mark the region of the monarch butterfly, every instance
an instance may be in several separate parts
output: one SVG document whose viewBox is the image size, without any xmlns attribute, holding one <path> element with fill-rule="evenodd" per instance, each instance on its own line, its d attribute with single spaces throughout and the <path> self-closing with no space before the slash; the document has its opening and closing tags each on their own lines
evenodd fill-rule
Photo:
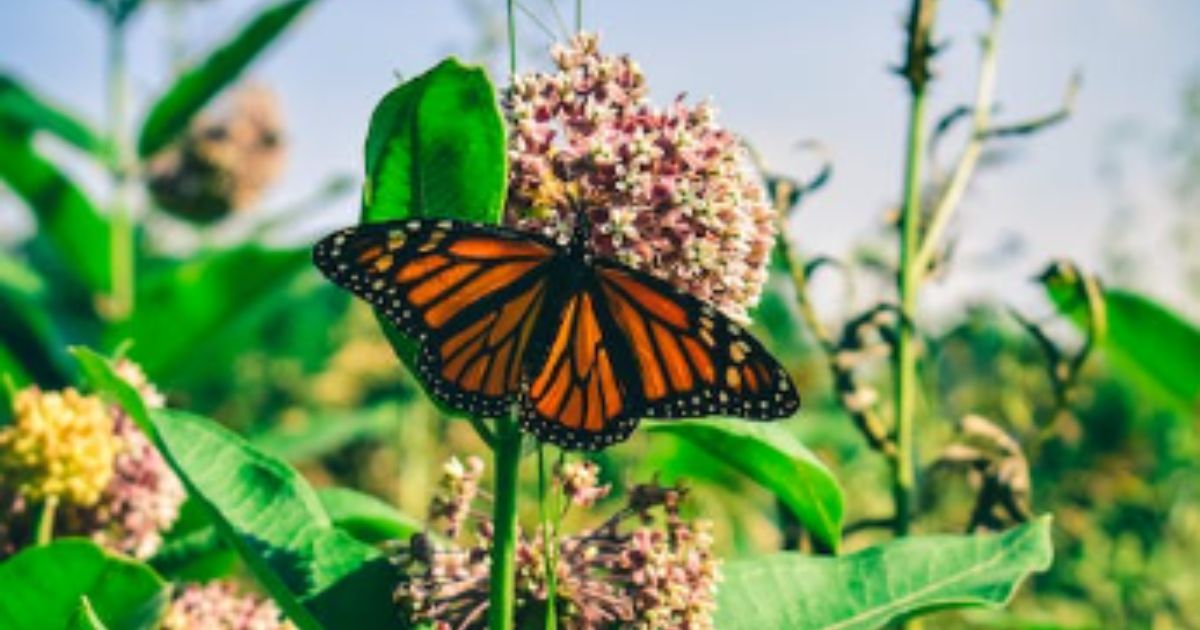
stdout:
<svg viewBox="0 0 1200 630">
<path fill-rule="evenodd" d="M 721 414 L 756 420 L 778 419 L 795 413 L 800 401 L 789 375 L 756 339 L 713 307 L 657 278 L 593 254 L 587 245 L 589 228 L 581 213 L 569 240 L 559 241 L 513 229 L 447 220 L 422 219 L 366 224 L 337 231 L 315 244 L 314 264 L 334 283 L 367 300 L 405 334 L 421 342 L 416 368 L 433 396 L 442 403 L 478 415 L 497 418 L 518 404 L 520 424 L 526 431 L 566 449 L 596 450 L 628 438 L 641 418 L 677 418 Z"/>
</svg>

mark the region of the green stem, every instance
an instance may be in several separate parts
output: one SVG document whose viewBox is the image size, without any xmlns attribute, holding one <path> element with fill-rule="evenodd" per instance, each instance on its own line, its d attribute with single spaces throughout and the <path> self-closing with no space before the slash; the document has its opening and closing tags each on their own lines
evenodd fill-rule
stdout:
<svg viewBox="0 0 1200 630">
<path fill-rule="evenodd" d="M 48 544 L 52 541 L 53 537 L 55 518 L 59 500 L 57 496 L 53 495 L 47 497 L 43 504 L 37 521 L 36 530 L 36 544 L 40 546 Z"/>
<path fill-rule="evenodd" d="M 545 625 L 545 630 L 556 630 L 557 624 L 556 598 L 557 588 L 557 538 L 558 528 L 551 524 L 550 511 L 545 456 L 545 444 L 538 443 L 538 455 L 540 518 L 542 523 L 543 539 L 543 552 L 547 583 L 547 597 Z"/>
<path fill-rule="evenodd" d="M 515 611 L 515 552 L 518 533 L 517 528 L 517 486 L 522 437 L 516 418 L 500 418 L 497 423 L 494 452 L 495 458 L 495 478 L 493 524 L 494 529 L 490 576 L 489 629 L 494 630 L 510 630 L 514 627 Z"/>
<path fill-rule="evenodd" d="M 921 180 L 925 140 L 926 85 L 929 78 L 929 61 L 932 54 L 931 34 L 936 8 L 936 0 L 913 0 L 912 11 L 908 26 L 908 56 L 903 72 L 909 83 L 911 98 L 908 125 L 907 152 L 900 226 L 900 258 L 897 279 L 900 306 L 895 363 L 895 426 L 897 454 L 893 468 L 893 496 L 896 515 L 894 531 L 896 536 L 905 536 L 909 533 L 912 502 L 916 484 L 915 471 L 916 449 L 914 438 L 917 368 L 915 325 L 919 271 L 915 263 L 917 253 L 921 213 Z"/>
<path fill-rule="evenodd" d="M 110 250 L 111 291 L 106 315 L 112 320 L 128 319 L 133 310 L 134 274 L 133 225 L 131 215 L 131 164 L 129 147 L 127 78 L 125 21 L 115 21 L 109 26 L 108 45 L 107 83 L 109 131 L 112 154 L 110 158 L 110 174 L 113 186 L 113 196 L 111 205 Z"/>
</svg>

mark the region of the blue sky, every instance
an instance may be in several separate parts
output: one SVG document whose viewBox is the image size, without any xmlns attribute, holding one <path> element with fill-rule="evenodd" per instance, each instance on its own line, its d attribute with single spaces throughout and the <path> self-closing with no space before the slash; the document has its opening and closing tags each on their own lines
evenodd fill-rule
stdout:
<svg viewBox="0 0 1200 630">
<path fill-rule="evenodd" d="M 1158 140 L 1179 120 L 1181 88 L 1200 68 L 1200 3 L 1190 0 L 1011 0 L 1000 57 L 998 93 L 1001 120 L 1043 113 L 1057 106 L 1070 73 L 1080 68 L 1086 77 L 1074 117 L 1064 125 L 1014 145 L 1014 159 L 983 176 L 972 189 L 955 228 L 964 234 L 959 250 L 965 258 L 952 283 L 931 289 L 931 303 L 995 292 L 1024 303 L 1035 292 L 1023 282 L 1054 254 L 1094 261 L 1115 200 L 1097 170 L 1117 128 L 1135 128 L 1146 142 L 1125 156 L 1135 167 L 1123 185 L 1139 203 L 1135 243 L 1150 252 L 1164 240 L 1172 211 L 1165 192 L 1167 162 L 1158 154 Z M 837 171 L 829 188 L 813 198 L 795 224 L 796 240 L 811 251 L 841 254 L 874 226 L 899 191 L 906 100 L 903 83 L 885 70 L 899 60 L 904 2 L 869 0 L 818 1 L 594 0 L 585 4 L 585 27 L 602 32 L 605 49 L 631 53 L 646 68 L 653 98 L 664 102 L 680 92 L 714 101 L 724 124 L 750 138 L 775 168 L 800 172 L 812 165 L 791 147 L 798 140 L 817 137 L 833 151 Z M 281 204 L 302 196 L 328 174 L 360 172 L 362 135 L 372 106 L 400 75 L 415 75 L 448 54 L 468 55 L 480 33 L 459 1 L 325 0 L 251 75 L 281 92 L 289 124 L 290 166 L 268 203 Z M 96 121 L 103 120 L 103 31 L 97 15 L 81 0 L 0 1 L 0 68 L 23 77 L 43 93 Z M 987 19 L 983 0 L 942 1 L 939 37 L 948 43 L 931 94 L 934 115 L 972 98 L 978 35 Z M 137 103 L 145 105 L 168 81 L 163 10 L 153 4 L 132 28 L 133 86 Z M 189 12 L 189 39 L 195 51 L 220 38 L 259 4 L 250 0 L 209 0 Z M 1026 241 L 1025 253 L 996 269 L 969 263 L 1014 234 Z M 531 51 L 550 40 L 527 20 L 521 20 L 522 48 Z M 352 197 L 319 220 L 329 226 L 349 221 L 356 211 Z M 548 0 L 527 0 L 528 6 L 553 24 Z M 1152 289 L 1170 296 L 1169 285 Z"/>
</svg>

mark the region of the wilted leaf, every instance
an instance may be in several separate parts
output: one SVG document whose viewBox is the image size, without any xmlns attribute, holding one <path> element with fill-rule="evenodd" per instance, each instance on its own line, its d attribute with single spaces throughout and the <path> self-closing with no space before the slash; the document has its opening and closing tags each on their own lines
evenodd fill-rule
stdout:
<svg viewBox="0 0 1200 630">
<path fill-rule="evenodd" d="M 78 614 L 81 598 L 86 597 L 96 618 L 111 630 L 149 630 L 156 626 L 169 595 L 168 586 L 147 566 L 133 560 L 107 553 L 93 542 L 79 539 L 62 539 L 47 545 L 30 547 L 0 565 L 0 628 L 7 630 L 40 630 L 69 627 Z"/>
<path fill-rule="evenodd" d="M 835 478 L 819 459 L 783 427 L 776 424 L 754 423 L 737 420 L 690 420 L 652 423 L 647 426 L 650 431 L 675 435 L 689 441 L 748 476 L 771 491 L 788 506 L 812 535 L 834 550 L 839 548 L 843 515 L 843 494 Z"/>
<path fill-rule="evenodd" d="M 945 535 L 905 538 L 842 557 L 816 557 L 791 552 L 729 562 L 723 570 L 725 576 L 718 593 L 717 628 L 732 629 L 788 628 L 792 630 L 862 630 L 881 627 L 897 618 L 953 607 L 976 606 L 1001 606 L 1008 602 L 1025 576 L 1049 568 L 1052 558 L 1049 516 L 997 535 Z"/>
<path fill-rule="evenodd" d="M 314 0 L 289 0 L 268 7 L 247 23 L 234 35 L 212 51 L 196 66 L 183 73 L 172 87 L 152 106 L 143 125 L 138 143 L 139 156 L 148 157 L 162 149 L 187 127 L 194 116 L 223 89 L 237 79 L 244 70 L 252 63 L 312 4 Z"/>
</svg>

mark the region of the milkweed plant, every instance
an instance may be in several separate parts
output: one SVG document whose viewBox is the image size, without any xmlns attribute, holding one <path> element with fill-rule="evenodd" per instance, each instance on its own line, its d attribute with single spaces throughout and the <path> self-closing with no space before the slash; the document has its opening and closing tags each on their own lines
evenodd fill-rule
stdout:
<svg viewBox="0 0 1200 630">
<path fill-rule="evenodd" d="M 880 239 L 879 295 L 834 325 L 810 287 L 827 270 L 854 274 L 855 262 L 813 252 L 791 220 L 833 175 L 832 162 L 807 178 L 774 171 L 753 151 L 754 140 L 721 125 L 716 102 L 659 95 L 635 58 L 609 52 L 601 35 L 583 30 L 579 2 L 574 33 L 562 33 L 535 70 L 517 66 L 522 20 L 513 1 L 504 6 L 510 67 L 498 86 L 483 69 L 448 59 L 383 94 L 367 126 L 361 222 L 440 220 L 510 228 L 564 245 L 576 236 L 582 211 L 589 253 L 644 273 L 780 346 L 764 320 L 782 312 L 822 358 L 781 363 L 807 397 L 831 399 L 839 413 L 801 411 L 776 423 L 719 418 L 649 420 L 629 442 L 585 455 L 540 442 L 511 416 L 482 418 L 444 404 L 430 405 L 415 367 L 423 339 L 406 335 L 380 314 L 381 339 L 317 360 L 327 370 L 308 384 L 291 368 L 239 358 L 232 368 L 204 372 L 201 336 L 246 327 L 250 336 L 288 337 L 289 322 L 310 316 L 323 331 L 343 297 L 329 291 L 293 309 L 241 301 L 310 275 L 308 245 L 271 252 L 254 245 L 280 218 L 248 219 L 286 160 L 286 134 L 278 101 L 262 86 L 234 81 L 314 0 L 289 0 L 270 5 L 194 66 L 177 53 L 178 82 L 152 106 L 138 135 L 128 129 L 123 40 L 140 1 L 95 2 L 110 30 L 110 127 L 101 135 L 6 77 L 0 108 L 5 133 L 0 178 L 44 220 L 61 209 L 37 206 L 66 198 L 67 218 L 47 233 L 66 266 L 71 298 L 87 303 L 85 333 L 62 333 L 75 347 L 34 362 L 0 353 L 8 409 L 0 440 L 0 628 L 302 629 L 489 628 L 859 628 L 920 626 L 923 615 L 951 607 L 1002 607 L 1027 577 L 1051 566 L 1050 523 L 1034 493 L 1029 458 L 1067 433 L 1088 357 L 1107 329 L 1102 286 L 1068 260 L 1053 264 L 1042 278 L 1059 299 L 1076 303 L 1085 343 L 1069 349 L 1038 321 L 1011 313 L 1044 355 L 1055 411 L 1024 433 L 980 413 L 965 414 L 935 452 L 922 452 L 923 372 L 932 353 L 917 299 L 927 281 L 952 269 L 947 229 L 985 152 L 996 139 L 1031 136 L 1069 117 L 1074 82 L 1061 109 L 1030 120 L 994 122 L 997 49 L 1008 2 L 987 0 L 975 102 L 931 122 L 926 95 L 937 77 L 936 0 L 912 0 L 897 77 L 907 89 L 907 131 L 899 199 Z M 811 423 L 846 423 L 882 466 L 890 500 L 886 514 L 863 513 L 854 489 L 840 484 L 826 446 L 800 438 Z M 216 401 L 222 381 L 294 383 L 262 391 L 258 399 L 292 398 L 347 412 L 402 391 L 404 402 L 356 424 L 321 415 L 312 434 L 296 433 L 304 404 L 289 402 L 276 428 L 243 416 L 255 396 Z M 346 486 L 346 472 L 380 460 L 366 445 L 398 435 L 422 464 L 406 468 L 421 488 L 398 505 Z M 101 165 L 111 180 L 111 203 L 98 204 L 35 149 L 34 134 L 57 135 Z M 943 479 L 961 479 L 969 489 L 969 515 L 937 534 L 924 520 Z M 732 493 L 771 499 L 748 503 L 775 549 L 758 549 L 717 513 Z M 970 128 L 952 168 L 932 171 L 928 164 L 950 129 Z M 249 241 L 214 247 L 206 229 L 249 220 Z M 160 245 L 190 234 L 191 257 L 169 257 Z M 100 253 L 80 249 L 89 225 L 108 235 Z M 333 185 L 299 206 L 322 207 L 344 187 Z M 256 325 L 233 319 L 249 312 L 276 312 Z M 737 340 L 727 350 L 736 365 L 749 347 Z M 203 8 L 177 0 L 174 20 Z M 44 323 L 32 316 L 13 319 L 35 333 Z M 423 465 L 433 453 L 447 457 L 435 473 Z"/>
</svg>

